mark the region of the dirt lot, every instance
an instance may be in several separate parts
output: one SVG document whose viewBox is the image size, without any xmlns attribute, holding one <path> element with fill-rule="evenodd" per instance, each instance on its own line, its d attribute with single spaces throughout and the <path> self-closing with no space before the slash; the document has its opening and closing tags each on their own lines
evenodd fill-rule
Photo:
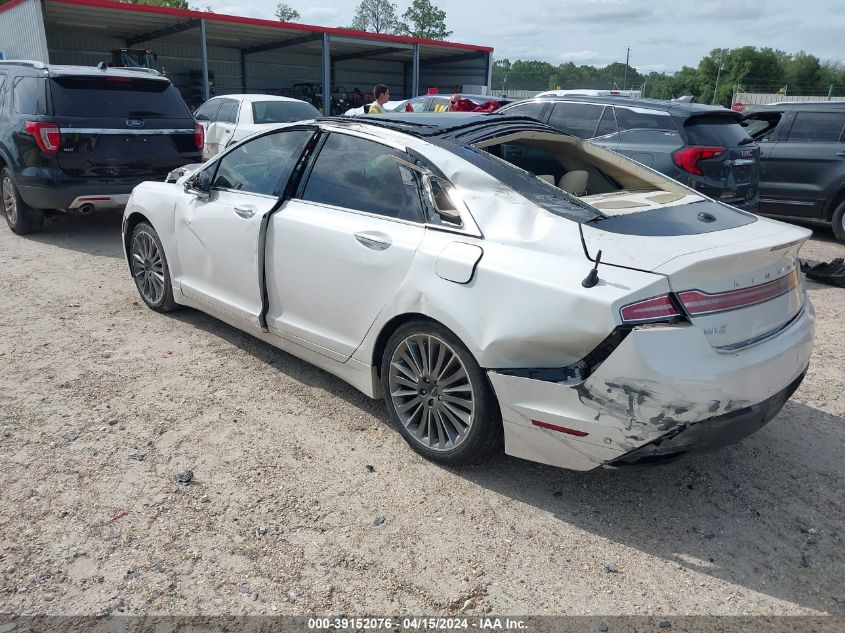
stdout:
<svg viewBox="0 0 845 633">
<path fill-rule="evenodd" d="M 816 350 L 807 379 L 783 412 L 762 432 L 717 454 L 655 469 L 578 474 L 501 456 L 469 469 L 444 469 L 418 458 L 388 424 L 380 402 L 372 402 L 332 376 L 193 310 L 158 316 L 141 304 L 121 256 L 118 217 L 64 218 L 39 235 L 18 239 L 3 224 L 0 234 L 0 613 L 310 614 L 315 613 L 435 614 L 439 613 L 602 614 L 845 614 L 845 324 L 845 290 L 809 283 L 818 318 Z M 824 230 L 801 254 L 821 261 L 845 254 Z M 189 485 L 176 483 L 176 475 L 191 468 L 195 477 Z"/>
</svg>

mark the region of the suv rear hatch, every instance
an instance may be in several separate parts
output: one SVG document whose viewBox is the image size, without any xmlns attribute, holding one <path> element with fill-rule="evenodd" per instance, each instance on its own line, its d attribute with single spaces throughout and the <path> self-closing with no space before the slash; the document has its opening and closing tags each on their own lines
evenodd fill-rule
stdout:
<svg viewBox="0 0 845 633">
<path fill-rule="evenodd" d="M 691 176 L 680 180 L 704 194 L 727 203 L 739 204 L 751 200 L 758 194 L 760 149 L 739 124 L 741 115 L 729 110 L 715 111 L 691 115 L 683 121 L 682 133 L 687 145 L 673 153 L 673 159 L 678 168 Z"/>
<path fill-rule="evenodd" d="M 665 317 L 665 311 L 681 306 L 693 325 L 701 328 L 712 346 L 724 352 L 740 349 L 772 335 L 790 323 L 805 305 L 797 251 L 812 233 L 806 229 L 767 220 L 729 208 L 709 200 L 696 203 L 616 216 L 580 225 L 588 256 L 594 260 L 598 251 L 602 250 L 601 265 L 618 265 L 665 275 L 673 294 L 668 303 L 645 297 L 656 302 L 623 312 L 619 305 L 621 318 L 634 323 L 651 321 L 649 315 Z M 683 223 L 675 221 L 682 215 L 693 220 Z"/>
<path fill-rule="evenodd" d="M 199 160 L 193 117 L 176 89 L 164 78 L 129 72 L 105 74 L 97 75 L 72 74 L 52 76 L 49 82 L 53 116 L 61 130 L 61 146 L 57 156 L 59 166 L 68 176 L 112 182 L 163 180 L 172 169 Z"/>
</svg>

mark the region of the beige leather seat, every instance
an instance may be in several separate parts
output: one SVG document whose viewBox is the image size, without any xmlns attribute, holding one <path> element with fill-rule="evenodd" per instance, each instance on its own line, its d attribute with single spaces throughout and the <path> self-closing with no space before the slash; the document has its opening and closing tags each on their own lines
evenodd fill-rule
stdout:
<svg viewBox="0 0 845 633">
<path fill-rule="evenodd" d="M 555 184 L 555 180 L 553 175 L 547 174 L 543 174 L 541 175 L 537 175 L 536 177 L 554 186 Z"/>
<path fill-rule="evenodd" d="M 557 185 L 561 189 L 575 196 L 581 196 L 586 194 L 589 173 L 584 170 L 574 170 L 568 172 L 562 176 Z"/>
</svg>

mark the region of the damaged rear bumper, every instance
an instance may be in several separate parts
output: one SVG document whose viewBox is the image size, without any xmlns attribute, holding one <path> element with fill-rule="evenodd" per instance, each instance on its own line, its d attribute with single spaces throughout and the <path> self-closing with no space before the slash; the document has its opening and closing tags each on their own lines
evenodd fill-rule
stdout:
<svg viewBox="0 0 845 633">
<path fill-rule="evenodd" d="M 743 409 L 678 428 L 656 440 L 618 458 L 606 465 L 608 467 L 618 467 L 667 463 L 686 455 L 709 453 L 738 442 L 761 429 L 778 414 L 786 402 L 800 385 L 806 374 L 806 368 L 797 379 L 777 394 L 762 402 Z"/>
<path fill-rule="evenodd" d="M 575 470 L 589 470 L 602 466 L 668 461 L 683 454 L 712 450 L 735 442 L 759 429 L 775 416 L 802 379 L 811 355 L 815 320 L 812 305 L 807 301 L 801 313 L 790 325 L 766 341 L 729 353 L 714 349 L 699 328 L 686 325 L 636 328 L 585 381 L 560 382 L 517 376 L 495 371 L 487 372 L 501 408 L 505 437 L 505 450 L 509 455 Z"/>
</svg>

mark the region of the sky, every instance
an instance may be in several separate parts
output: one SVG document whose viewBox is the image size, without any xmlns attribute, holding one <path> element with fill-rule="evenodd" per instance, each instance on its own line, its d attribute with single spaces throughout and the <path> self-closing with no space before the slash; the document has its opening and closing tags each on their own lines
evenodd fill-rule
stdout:
<svg viewBox="0 0 845 633">
<path fill-rule="evenodd" d="M 845 60 L 845 0 L 659 0 L 432 0 L 435 5 L 446 12 L 447 28 L 453 30 L 451 41 L 494 47 L 494 59 L 535 59 L 557 64 L 568 62 L 598 66 L 625 61 L 626 47 L 631 47 L 630 64 L 640 72 L 674 72 L 685 65 L 694 66 L 714 48 L 733 48 L 747 45 L 776 48 L 792 53 L 803 50 L 826 60 Z M 349 26 L 357 3 L 353 0 L 290 0 L 286 3 L 301 12 L 301 23 L 332 27 Z M 192 4 L 222 13 L 272 19 L 278 0 L 253 0 L 246 6 L 237 0 L 192 0 Z M 412 0 L 397 0 L 397 13 L 401 16 Z"/>
</svg>

